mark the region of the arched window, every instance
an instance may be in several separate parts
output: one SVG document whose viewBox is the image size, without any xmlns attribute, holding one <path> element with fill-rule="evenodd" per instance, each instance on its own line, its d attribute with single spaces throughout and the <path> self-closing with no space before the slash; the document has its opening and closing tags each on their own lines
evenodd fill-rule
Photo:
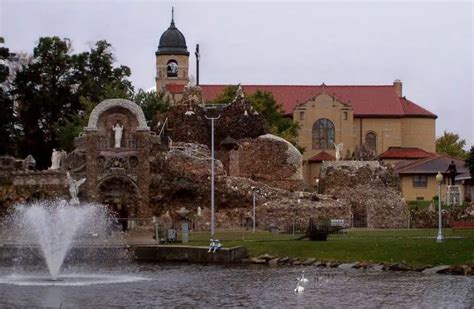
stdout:
<svg viewBox="0 0 474 309">
<path fill-rule="evenodd" d="M 318 119 L 313 125 L 312 130 L 312 149 L 328 149 L 332 148 L 335 140 L 335 128 L 333 123 L 328 119 Z"/>
<path fill-rule="evenodd" d="M 376 134 L 373 132 L 368 132 L 366 135 L 365 140 L 366 144 L 370 150 L 371 149 L 374 153 L 375 155 L 377 147 Z"/>
<path fill-rule="evenodd" d="M 178 64 L 176 60 L 172 59 L 167 62 L 167 77 L 177 77 L 178 75 Z"/>
</svg>

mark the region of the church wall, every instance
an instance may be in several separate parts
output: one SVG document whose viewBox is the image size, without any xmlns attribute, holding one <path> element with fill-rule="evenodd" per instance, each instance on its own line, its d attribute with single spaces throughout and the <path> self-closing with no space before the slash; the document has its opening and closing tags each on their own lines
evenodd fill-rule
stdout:
<svg viewBox="0 0 474 309">
<path fill-rule="evenodd" d="M 304 104 L 296 108 L 293 114 L 293 119 L 299 123 L 301 127 L 298 132 L 298 144 L 304 147 L 303 159 L 307 160 L 323 150 L 332 155 L 335 156 L 334 146 L 331 144 L 329 149 L 312 149 L 312 129 L 314 122 L 321 118 L 325 118 L 331 120 L 335 127 L 335 140 L 336 144 L 340 143 L 344 143 L 344 147 L 342 155 L 344 155 L 347 149 L 353 151 L 353 113 L 350 107 L 336 100 L 328 94 L 323 93 Z M 301 118 L 301 112 L 305 112 L 302 120 Z M 345 113 L 347 113 L 347 119 L 345 119 Z"/>
<path fill-rule="evenodd" d="M 402 143 L 403 147 L 417 147 L 429 152 L 435 152 L 436 150 L 435 142 L 436 138 L 435 131 L 436 123 L 436 119 L 430 118 L 402 118 L 401 122 L 402 134 Z"/>
<path fill-rule="evenodd" d="M 385 151 L 391 146 L 398 147 L 405 147 L 402 143 L 401 132 L 401 118 L 357 118 L 354 124 L 353 131 L 354 129 L 355 141 L 356 145 L 360 145 L 361 135 L 361 127 L 362 129 L 362 143 L 365 143 L 365 137 L 367 133 L 372 132 L 376 133 L 377 141 L 377 154 L 380 154 Z"/>
</svg>

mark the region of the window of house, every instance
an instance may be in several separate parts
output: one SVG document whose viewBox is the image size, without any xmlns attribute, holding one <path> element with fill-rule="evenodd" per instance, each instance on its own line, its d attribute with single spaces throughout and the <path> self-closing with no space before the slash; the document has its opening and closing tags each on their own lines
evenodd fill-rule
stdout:
<svg viewBox="0 0 474 309">
<path fill-rule="evenodd" d="M 343 112 L 343 120 L 347 120 L 348 118 L 348 112 Z"/>
<path fill-rule="evenodd" d="M 373 132 L 368 132 L 366 135 L 365 140 L 366 144 L 369 148 L 370 149 L 375 153 L 376 153 L 377 145 L 377 138 L 375 133 Z"/>
<path fill-rule="evenodd" d="M 413 187 L 427 187 L 427 184 L 428 180 L 426 175 L 414 175 L 413 178 Z"/>
<path fill-rule="evenodd" d="M 300 120 L 304 120 L 304 111 L 300 111 L 299 114 L 299 118 Z"/>
<path fill-rule="evenodd" d="M 333 123 L 328 119 L 323 118 L 318 120 L 313 124 L 312 131 L 312 149 L 329 149 L 333 147 L 333 143 L 335 140 L 335 128 Z"/>
</svg>

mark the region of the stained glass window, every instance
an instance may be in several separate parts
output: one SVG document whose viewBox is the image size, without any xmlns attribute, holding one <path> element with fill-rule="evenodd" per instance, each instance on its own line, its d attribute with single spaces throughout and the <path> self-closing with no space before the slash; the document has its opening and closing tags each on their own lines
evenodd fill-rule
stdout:
<svg viewBox="0 0 474 309">
<path fill-rule="evenodd" d="M 312 145 L 313 149 L 328 149 L 333 148 L 333 143 L 335 139 L 335 128 L 333 123 L 328 119 L 323 118 L 318 120 L 313 124 L 312 133 Z"/>
</svg>

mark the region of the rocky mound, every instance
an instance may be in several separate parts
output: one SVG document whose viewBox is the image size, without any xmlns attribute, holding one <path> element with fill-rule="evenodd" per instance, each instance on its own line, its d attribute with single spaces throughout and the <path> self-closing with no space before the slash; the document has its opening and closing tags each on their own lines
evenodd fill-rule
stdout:
<svg viewBox="0 0 474 309">
<path fill-rule="evenodd" d="M 330 161 L 323 163 L 321 170 L 321 184 L 325 193 L 330 194 L 348 201 L 354 220 L 354 226 L 377 228 L 395 228 L 406 227 L 408 224 L 408 209 L 404 200 L 401 195 L 399 178 L 392 167 L 380 165 L 379 161 Z"/>
</svg>

